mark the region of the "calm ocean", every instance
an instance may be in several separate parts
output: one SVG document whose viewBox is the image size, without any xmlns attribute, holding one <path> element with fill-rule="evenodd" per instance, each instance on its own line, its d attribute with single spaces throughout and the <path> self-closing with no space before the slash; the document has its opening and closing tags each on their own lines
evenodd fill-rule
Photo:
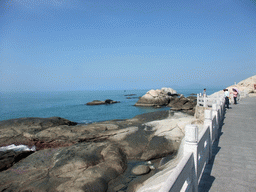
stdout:
<svg viewBox="0 0 256 192">
<path fill-rule="evenodd" d="M 123 95 L 132 94 L 137 94 L 130 97 L 139 97 L 144 95 L 149 90 L 107 90 L 105 91 L 70 91 L 48 92 L 11 93 L 0 93 L 0 121 L 10 119 L 25 117 L 49 117 L 56 116 L 68 119 L 69 120 L 80 123 L 89 123 L 102 121 L 116 119 L 128 119 L 140 114 L 163 110 L 167 110 L 170 108 L 137 107 L 133 106 L 139 99 L 128 99 Z M 109 105 L 86 106 L 85 103 L 95 100 L 105 100 L 110 99 L 120 101 L 120 103 Z M 198 93 L 203 91 L 200 89 L 176 89 L 178 93 L 184 94 L 184 96 L 188 96 L 192 93 Z M 220 89 L 207 89 L 207 94 L 212 94 Z"/>
</svg>

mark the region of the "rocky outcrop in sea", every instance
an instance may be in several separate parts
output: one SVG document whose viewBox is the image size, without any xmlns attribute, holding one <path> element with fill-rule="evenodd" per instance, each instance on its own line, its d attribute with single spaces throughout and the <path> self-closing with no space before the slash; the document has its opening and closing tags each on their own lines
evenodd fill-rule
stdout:
<svg viewBox="0 0 256 192">
<path fill-rule="evenodd" d="M 176 111 L 182 111 L 191 114 L 192 116 L 195 112 L 196 103 L 197 99 L 195 96 L 191 96 L 187 97 L 187 98 L 180 94 L 176 94 L 178 92 L 171 88 L 162 88 L 161 90 L 157 89 L 158 90 L 151 90 L 141 97 L 135 105 L 135 106 L 152 107 L 160 107 L 164 106 L 171 107 L 171 110 Z"/>
<path fill-rule="evenodd" d="M 110 99 L 106 99 L 105 101 L 95 100 L 94 100 L 91 102 L 86 103 L 86 105 L 98 105 L 109 104 L 120 103 L 120 101 L 114 101 Z"/>
</svg>

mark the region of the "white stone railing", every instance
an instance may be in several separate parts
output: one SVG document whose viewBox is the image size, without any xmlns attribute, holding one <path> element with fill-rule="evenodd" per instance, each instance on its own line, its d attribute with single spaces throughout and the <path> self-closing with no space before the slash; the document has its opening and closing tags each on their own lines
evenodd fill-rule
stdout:
<svg viewBox="0 0 256 192">
<path fill-rule="evenodd" d="M 215 103 L 216 103 L 224 97 L 224 92 L 223 94 L 219 93 L 213 95 L 207 96 L 209 95 L 203 95 L 200 93 L 201 94 L 197 94 L 197 105 L 199 106 L 208 107 L 212 107 L 212 104 Z M 248 95 L 248 91 L 244 90 L 245 91 L 239 91 L 239 95 L 238 93 L 237 99 L 238 101 L 242 99 L 241 98 L 247 97 Z M 230 92 L 230 98 L 233 98 L 233 94 L 234 93 Z M 230 102 L 233 102 L 233 99 L 231 99 Z"/>
<path fill-rule="evenodd" d="M 163 185 L 159 191 L 162 192 L 177 192 L 181 191 L 192 192 L 198 192 L 198 186 L 206 165 L 212 157 L 212 147 L 214 142 L 218 137 L 219 130 L 224 117 L 225 102 L 223 97 L 218 97 L 220 98 L 214 102 L 216 103 L 211 103 L 213 109 L 209 110 L 205 110 L 205 114 L 204 127 L 202 131 L 198 134 L 198 127 L 195 125 L 186 125 L 185 130 L 185 139 L 184 152 L 183 157 L 172 173 L 168 177 Z"/>
<path fill-rule="evenodd" d="M 211 107 L 213 103 L 217 103 L 218 100 L 222 99 L 223 96 L 224 98 L 224 94 L 219 94 L 219 93 L 215 95 L 207 96 L 208 95 L 203 95 L 200 93 L 201 94 L 197 94 L 197 105 L 200 106 L 207 107 Z"/>
</svg>

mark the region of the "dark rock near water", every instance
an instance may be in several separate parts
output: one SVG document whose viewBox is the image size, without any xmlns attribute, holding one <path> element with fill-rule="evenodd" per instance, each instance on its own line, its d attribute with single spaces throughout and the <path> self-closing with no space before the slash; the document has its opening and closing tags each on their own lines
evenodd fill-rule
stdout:
<svg viewBox="0 0 256 192">
<path fill-rule="evenodd" d="M 25 158 L 29 155 L 33 153 L 33 151 L 20 151 L 9 150 L 5 151 L 0 151 L 0 171 L 1 171 L 5 170 L 9 168 L 14 164 Z"/>
<path fill-rule="evenodd" d="M 170 99 L 170 104 L 169 102 L 168 107 L 171 107 L 171 110 L 176 111 L 182 111 L 187 113 L 191 115 L 194 115 L 195 111 L 195 109 L 197 102 L 197 98 L 193 96 L 190 96 L 186 98 L 184 97 L 174 98 Z"/>
<path fill-rule="evenodd" d="M 86 105 L 98 105 L 109 104 L 120 103 L 120 101 L 114 101 L 110 99 L 108 99 L 104 101 L 96 100 L 94 100 L 94 101 L 86 103 Z"/>
<path fill-rule="evenodd" d="M 126 94 L 128 95 L 123 95 L 126 96 L 135 96 L 137 94 Z"/>
<path fill-rule="evenodd" d="M 77 125 L 77 123 L 76 123 L 60 117 L 41 118 L 33 117 L 28 117 L 26 118 L 11 119 L 9 120 L 0 121 L 0 130 L 4 128 L 7 128 L 20 127 L 28 129 L 34 127 L 39 127 L 42 129 L 62 125 L 69 125 L 67 126 Z"/>
<path fill-rule="evenodd" d="M 91 102 L 86 103 L 86 105 L 99 105 L 106 104 L 105 101 L 95 100 L 94 100 Z"/>
<path fill-rule="evenodd" d="M 126 99 L 140 99 L 140 97 L 126 97 Z"/>
<path fill-rule="evenodd" d="M 177 97 L 181 95 L 176 93 L 173 94 L 169 92 L 168 91 L 168 96 Z"/>
<path fill-rule="evenodd" d="M 52 141 L 48 148 L 51 147 L 55 147 L 59 146 L 59 141 L 57 136 L 59 131 L 63 128 L 65 130 L 70 131 L 77 123 L 59 117 L 43 118 L 34 118 L 30 117 L 28 118 L 23 118 L 0 121 L 0 129 L 1 133 L 0 142 L 0 147 L 9 145 L 14 144 L 18 145 L 21 144 L 27 145 L 31 147 L 35 145 L 38 148 L 42 148 L 39 146 L 45 143 L 40 141 Z M 62 137 L 67 133 L 61 132 Z"/>
</svg>

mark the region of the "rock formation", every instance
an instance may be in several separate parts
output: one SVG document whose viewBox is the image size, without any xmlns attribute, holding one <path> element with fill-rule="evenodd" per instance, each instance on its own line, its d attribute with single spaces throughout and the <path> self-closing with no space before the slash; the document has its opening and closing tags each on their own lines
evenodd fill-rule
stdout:
<svg viewBox="0 0 256 192">
<path fill-rule="evenodd" d="M 145 95 L 141 97 L 137 103 L 136 102 L 135 106 L 164 106 L 168 105 L 170 98 L 172 94 L 176 94 L 176 91 L 170 88 L 163 88 L 160 90 L 152 90 L 148 91 Z"/>
<path fill-rule="evenodd" d="M 182 96 L 180 97 L 175 97 L 171 98 L 169 104 L 166 106 L 171 107 L 171 110 L 176 111 L 182 111 L 187 113 L 191 115 L 193 115 L 195 113 L 195 109 L 197 102 L 196 103 L 197 99 L 197 98 L 193 96 L 190 96 L 186 98 Z"/>
<path fill-rule="evenodd" d="M 195 96 L 190 96 L 186 98 L 183 96 L 179 94 L 174 90 L 170 88 L 163 88 L 160 90 L 152 90 L 148 91 L 145 95 L 141 97 L 135 105 L 136 106 L 146 106 L 155 107 L 164 106 L 171 107 L 171 110 L 176 111 L 182 111 L 190 114 L 193 115 L 195 111 L 196 102 L 197 100 Z"/>
<path fill-rule="evenodd" d="M 94 100 L 91 102 L 86 103 L 86 105 L 98 105 L 109 104 L 120 103 L 120 101 L 114 101 L 110 99 L 108 99 L 104 101 L 96 100 Z"/>
<path fill-rule="evenodd" d="M 239 83 L 232 85 L 228 87 L 227 88 L 230 93 L 234 92 L 233 91 L 232 89 L 234 88 L 238 89 L 240 93 L 243 92 L 242 98 L 243 97 L 245 97 L 247 93 L 248 94 L 255 95 L 256 91 L 256 86 L 255 88 L 256 82 L 256 75 L 253 76 L 248 78 L 239 82 Z M 219 94 L 223 94 L 223 90 L 221 90 L 211 95 L 212 96 Z"/>
<path fill-rule="evenodd" d="M 253 76 L 248 78 L 238 83 L 236 87 L 239 89 L 240 87 L 241 91 L 243 90 L 246 90 L 248 93 L 256 91 L 256 86 L 255 88 L 256 82 L 256 75 Z"/>
</svg>

